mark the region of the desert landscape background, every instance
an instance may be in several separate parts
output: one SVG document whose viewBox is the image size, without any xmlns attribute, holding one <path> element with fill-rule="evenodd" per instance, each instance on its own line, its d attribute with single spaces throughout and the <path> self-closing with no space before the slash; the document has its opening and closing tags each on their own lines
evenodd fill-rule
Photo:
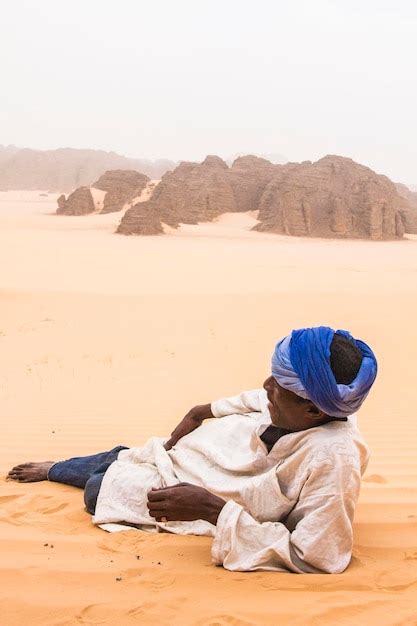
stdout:
<svg viewBox="0 0 417 626">
<path fill-rule="evenodd" d="M 6 625 L 139 624 L 258 625 L 282 623 L 322 625 L 370 623 L 407 625 L 416 623 L 417 567 L 417 463 L 415 453 L 417 425 L 413 401 L 417 298 L 417 235 L 407 235 L 396 241 L 351 241 L 294 237 L 251 231 L 257 222 L 255 213 L 227 213 L 208 223 L 181 225 L 162 236 L 126 237 L 115 235 L 121 212 L 78 216 L 55 215 L 58 196 L 43 190 L 0 193 L 0 346 L 2 357 L 0 376 L 0 407 L 3 423 L 0 535 L 2 558 L 0 573 L 1 622 Z M 210 564 L 210 538 L 144 534 L 130 531 L 110 535 L 94 527 L 83 507 L 81 490 L 51 483 L 21 484 L 6 482 L 4 476 L 11 466 L 21 461 L 55 459 L 91 453 L 120 444 L 139 445 L 152 435 L 167 436 L 190 406 L 261 385 L 269 370 L 271 353 L 276 340 L 294 327 L 318 324 L 347 328 L 373 345 L 381 366 L 378 380 L 360 415 L 360 426 L 373 452 L 355 518 L 355 544 L 352 563 L 345 573 L 333 576 L 228 572 Z"/>
<path fill-rule="evenodd" d="M 302 0 L 118 1 L 15 0 L 4 4 L 0 42 L 2 100 L 0 110 L 0 413 L 2 428 L 0 467 L 0 626 L 417 626 L 417 413 L 414 399 L 417 353 L 417 83 L 415 79 L 417 4 L 412 0 Z M 210 538 L 126 531 L 109 534 L 93 526 L 78 489 L 51 483 L 22 484 L 6 481 L 7 470 L 19 463 L 94 453 L 120 444 L 138 446 L 153 435 L 167 437 L 191 406 L 260 386 L 268 375 L 275 342 L 294 328 L 320 324 L 347 329 L 373 346 L 379 363 L 379 376 L 359 416 L 359 425 L 372 451 L 354 521 L 354 547 L 351 565 L 341 575 L 298 575 L 287 573 L 233 573 L 211 565 Z"/>
</svg>

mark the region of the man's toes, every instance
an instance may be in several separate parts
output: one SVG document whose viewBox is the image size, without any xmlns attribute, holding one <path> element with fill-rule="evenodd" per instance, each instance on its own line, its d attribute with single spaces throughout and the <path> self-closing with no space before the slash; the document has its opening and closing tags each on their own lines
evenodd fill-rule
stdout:
<svg viewBox="0 0 417 626">
<path fill-rule="evenodd" d="M 16 480 L 19 482 L 33 482 L 33 479 L 31 475 L 25 472 L 22 472 L 17 475 L 16 476 Z"/>
<path fill-rule="evenodd" d="M 9 471 L 9 473 L 7 477 L 13 480 L 16 480 L 20 482 L 22 478 L 26 478 L 28 477 L 28 473 L 29 467 L 25 467 L 22 465 L 18 466 L 16 466 L 16 467 Z"/>
<path fill-rule="evenodd" d="M 15 474 L 11 475 L 8 475 L 7 478 L 9 480 L 13 480 L 19 482 L 21 482 L 21 479 L 24 477 L 20 474 Z"/>
<path fill-rule="evenodd" d="M 49 469 L 53 464 L 53 462 L 44 462 L 42 463 L 30 462 L 22 464 L 16 466 L 10 470 L 7 476 L 8 479 L 15 480 L 19 482 L 34 482 L 47 480 L 47 474 Z"/>
<path fill-rule="evenodd" d="M 11 472 L 20 471 L 24 469 L 26 469 L 32 466 L 32 463 L 22 463 L 24 464 L 20 464 L 12 468 Z"/>
<path fill-rule="evenodd" d="M 21 468 L 17 467 L 10 471 L 10 474 L 15 475 L 20 475 L 24 470 L 25 472 L 24 468 Z"/>
</svg>

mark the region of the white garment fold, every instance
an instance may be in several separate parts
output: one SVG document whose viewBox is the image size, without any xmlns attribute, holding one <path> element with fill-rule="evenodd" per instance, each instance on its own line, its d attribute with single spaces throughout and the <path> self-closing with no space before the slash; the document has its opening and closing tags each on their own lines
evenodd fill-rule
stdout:
<svg viewBox="0 0 417 626">
<path fill-rule="evenodd" d="M 183 438 L 168 452 L 163 448 L 164 439 L 152 438 L 142 447 L 123 450 L 105 474 L 97 502 L 94 524 L 103 525 L 123 521 L 150 530 L 163 530 L 175 533 L 214 536 L 212 551 L 213 562 L 233 571 L 265 570 L 290 571 L 301 573 L 338 573 L 346 568 L 351 558 L 353 514 L 360 487 L 360 477 L 367 464 L 368 450 L 358 430 L 353 416 L 346 422 L 336 422 L 281 437 L 269 453 L 260 436 L 271 423 L 265 390 L 260 389 L 216 401 L 211 404 L 214 417 L 223 418 L 211 420 Z M 179 482 L 188 482 L 205 488 L 227 501 L 215 526 L 206 521 L 157 523 L 149 514 L 146 504 L 148 491 L 153 487 L 172 485 Z"/>
</svg>

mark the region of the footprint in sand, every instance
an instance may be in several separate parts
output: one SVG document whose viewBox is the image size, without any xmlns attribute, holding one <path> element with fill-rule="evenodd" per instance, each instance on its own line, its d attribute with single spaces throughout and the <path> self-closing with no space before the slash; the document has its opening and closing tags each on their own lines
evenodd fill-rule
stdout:
<svg viewBox="0 0 417 626">
<path fill-rule="evenodd" d="M 47 522 L 57 521 L 52 515 L 61 512 L 68 507 L 68 503 L 63 501 L 59 498 L 52 496 L 46 496 L 36 495 L 30 498 L 25 494 L 0 496 L 0 505 L 4 514 L 0 519 L 14 525 L 28 525 L 45 523 L 47 518 L 44 516 L 51 516 Z M 17 498 L 21 498 L 19 507 L 16 506 L 15 501 Z"/>
<path fill-rule="evenodd" d="M 386 483 L 388 482 L 386 478 L 378 474 L 372 474 L 368 476 L 366 476 L 363 480 L 363 482 L 376 483 L 381 484 Z"/>
<path fill-rule="evenodd" d="M 3 505 L 9 502 L 11 502 L 21 497 L 22 497 L 23 494 L 18 494 L 14 495 L 10 495 L 0 496 L 0 505 Z"/>
<path fill-rule="evenodd" d="M 50 514 L 58 512 L 68 507 L 68 503 L 62 503 L 57 505 L 45 508 L 42 510 L 39 511 L 43 513 L 44 514 Z"/>
<path fill-rule="evenodd" d="M 116 605 L 112 604 L 91 604 L 86 606 L 74 616 L 76 621 L 72 620 L 62 623 L 62 626 L 71 626 L 75 623 L 88 625 L 111 624 L 117 625 L 127 623 L 131 624 L 132 620 L 142 622 L 144 617 L 149 617 L 152 611 L 153 603 L 144 603 L 140 605 L 136 605 L 132 608 L 127 610 Z M 124 620 L 123 616 L 127 617 L 128 621 Z M 157 624 L 159 623 L 156 619 L 153 623 Z"/>
<path fill-rule="evenodd" d="M 144 605 L 139 605 L 127 611 L 126 615 L 134 619 L 142 621 L 143 618 L 146 614 L 146 608 L 148 608 Z"/>
<path fill-rule="evenodd" d="M 60 511 L 68 507 L 68 503 L 62 501 L 54 496 L 37 495 L 30 499 L 32 504 L 31 509 L 31 513 L 38 513 L 44 515 L 49 515 Z"/>
<path fill-rule="evenodd" d="M 253 626 L 254 622 L 241 619 L 237 617 L 225 614 L 215 616 L 202 621 L 198 622 L 198 626 Z"/>
<path fill-rule="evenodd" d="M 378 590 L 389 591 L 403 591 L 412 587 L 417 587 L 417 583 L 414 571 L 410 571 L 408 566 L 406 571 L 402 568 L 382 572 L 376 579 L 376 586 Z"/>
<path fill-rule="evenodd" d="M 16 506 L 14 502 L 25 495 L 23 494 L 11 494 L 9 495 L 0 496 L 0 506 L 2 515 L 0 516 L 0 520 L 12 524 L 16 524 L 13 518 L 17 518 L 23 515 L 23 511 L 15 511 Z"/>
<path fill-rule="evenodd" d="M 92 604 L 87 606 L 83 609 L 78 614 L 74 616 L 78 623 L 83 624 L 104 624 L 109 622 L 107 620 L 108 616 L 108 610 L 105 605 L 96 604 Z"/>
<path fill-rule="evenodd" d="M 177 603 L 161 603 L 157 600 L 153 601 L 144 602 L 129 609 L 124 608 L 123 612 L 118 623 L 119 624 L 126 623 L 122 616 L 126 616 L 129 620 L 126 624 L 130 624 L 132 619 L 141 624 L 152 624 L 156 626 L 164 624 L 169 624 L 177 618 L 181 609 Z M 183 601 L 187 601 L 186 597 Z"/>
<path fill-rule="evenodd" d="M 156 546 L 164 542 L 165 537 L 161 534 L 154 534 L 143 531 L 131 530 L 123 531 L 109 534 L 99 541 L 98 546 L 105 551 L 114 552 L 118 552 L 136 554 L 144 542 L 147 548 Z"/>
<path fill-rule="evenodd" d="M 153 591 L 159 592 L 170 587 L 174 585 L 177 579 L 171 574 L 164 572 L 160 574 L 150 573 L 148 569 L 148 574 L 150 577 L 147 581 L 145 575 L 141 582 L 144 586 Z"/>
</svg>

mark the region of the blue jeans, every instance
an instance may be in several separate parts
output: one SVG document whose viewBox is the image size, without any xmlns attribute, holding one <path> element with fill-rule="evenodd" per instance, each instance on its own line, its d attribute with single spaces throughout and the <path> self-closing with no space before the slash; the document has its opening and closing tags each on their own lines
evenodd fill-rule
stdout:
<svg viewBox="0 0 417 626">
<path fill-rule="evenodd" d="M 98 495 L 105 473 L 109 467 L 117 458 L 120 451 L 128 448 L 124 446 L 117 446 L 111 450 L 93 455 L 82 457 L 76 457 L 63 461 L 55 463 L 50 469 L 48 473 L 48 480 L 78 487 L 84 489 L 84 500 L 87 511 L 91 514 L 94 515 Z"/>
</svg>

